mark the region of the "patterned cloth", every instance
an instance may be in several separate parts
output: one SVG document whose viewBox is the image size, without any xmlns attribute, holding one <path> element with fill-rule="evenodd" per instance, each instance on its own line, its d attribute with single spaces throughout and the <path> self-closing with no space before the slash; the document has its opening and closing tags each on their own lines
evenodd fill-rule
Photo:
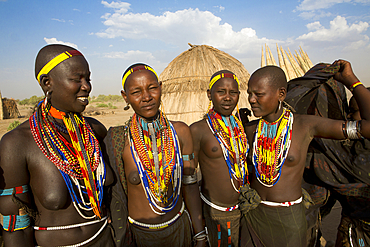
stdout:
<svg viewBox="0 0 370 247">
<path fill-rule="evenodd" d="M 137 247 L 150 247 L 155 246 L 164 247 L 168 246 L 185 247 L 192 247 L 192 231 L 191 222 L 189 217 L 187 213 L 183 213 L 180 217 L 175 223 L 168 227 L 158 230 L 153 231 L 141 228 L 133 225 L 132 230 Z"/>
<path fill-rule="evenodd" d="M 345 89 L 342 84 L 333 79 L 333 75 L 339 70 L 339 66 L 330 66 L 327 64 L 320 63 L 311 68 L 304 76 L 292 80 L 288 82 L 288 92 L 285 101 L 287 103 L 294 108 L 295 112 L 299 114 L 317 115 L 334 119 L 341 119 L 345 118 L 348 107 Z"/>
<path fill-rule="evenodd" d="M 348 217 L 343 215 L 340 224 L 338 228 L 338 234 L 336 246 L 351 247 L 349 246 L 357 247 L 361 247 L 370 246 L 370 224 L 353 218 Z"/>
<path fill-rule="evenodd" d="M 239 246 L 239 239 L 240 227 L 241 213 L 239 209 L 236 209 L 232 211 L 220 211 L 215 209 L 204 203 L 203 206 L 203 212 L 206 224 L 208 231 L 209 242 L 210 247 L 214 247 L 223 246 L 228 247 L 235 246 L 235 247 Z"/>
<path fill-rule="evenodd" d="M 109 129 L 104 141 L 107 153 L 109 158 L 110 164 L 116 178 L 116 182 L 112 189 L 110 204 L 111 220 L 111 225 L 113 229 L 114 237 L 115 242 L 117 247 L 122 246 L 135 246 L 132 238 L 132 234 L 130 228 L 127 217 L 128 217 L 127 196 L 126 194 L 127 188 L 126 180 L 123 165 L 123 161 L 122 156 L 125 145 L 126 136 L 125 133 L 126 126 L 119 126 L 117 127 L 112 127 Z"/>
</svg>

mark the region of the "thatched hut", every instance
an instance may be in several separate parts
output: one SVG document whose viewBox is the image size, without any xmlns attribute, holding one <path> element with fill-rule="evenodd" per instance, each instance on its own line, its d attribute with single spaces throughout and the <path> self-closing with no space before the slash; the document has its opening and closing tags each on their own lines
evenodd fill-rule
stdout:
<svg viewBox="0 0 370 247">
<path fill-rule="evenodd" d="M 20 117 L 20 113 L 17 107 L 17 104 L 15 100 L 13 99 L 2 98 L 1 91 L 0 93 L 0 120 L 7 119 L 16 118 Z"/>
<path fill-rule="evenodd" d="M 17 104 L 15 100 L 13 99 L 2 98 L 2 105 L 3 115 L 3 119 L 7 119 L 18 118 L 20 117 L 20 113 L 17 107 Z"/>
<path fill-rule="evenodd" d="M 201 119 L 206 112 L 208 107 L 209 101 L 206 93 L 211 75 L 220 70 L 226 69 L 235 73 L 239 79 L 240 83 L 240 89 L 241 93 L 239 101 L 239 107 L 249 107 L 247 92 L 247 82 L 250 75 L 241 62 L 224 52 L 207 45 L 194 45 L 188 44 L 192 47 L 178 56 L 163 70 L 158 79 L 162 82 L 162 99 L 165 112 L 169 119 L 174 120 L 179 120 L 184 122 L 190 124 Z"/>
</svg>

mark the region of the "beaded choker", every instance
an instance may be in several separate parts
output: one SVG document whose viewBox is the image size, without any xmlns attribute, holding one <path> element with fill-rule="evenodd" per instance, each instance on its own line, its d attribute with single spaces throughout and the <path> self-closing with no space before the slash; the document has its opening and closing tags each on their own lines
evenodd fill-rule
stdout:
<svg viewBox="0 0 370 247">
<path fill-rule="evenodd" d="M 254 165 L 257 179 L 262 184 L 267 187 L 271 187 L 277 183 L 280 177 L 282 167 L 288 154 L 291 142 L 293 119 L 293 114 L 288 110 L 285 107 L 282 114 L 277 121 L 270 123 L 260 118 L 256 131 L 255 138 L 253 144 L 253 154 L 252 161 Z"/>
<path fill-rule="evenodd" d="M 129 130 L 130 146 L 131 152 L 141 178 L 142 184 L 150 206 L 155 213 L 160 214 L 164 214 L 174 208 L 181 192 L 181 183 L 183 164 L 179 143 L 175 129 L 165 116 L 161 112 L 157 119 L 149 123 L 135 114 L 132 118 Z M 172 195 L 167 195 L 169 186 L 172 186 Z M 164 208 L 158 204 L 165 204 Z"/>
<path fill-rule="evenodd" d="M 101 218 L 101 206 L 103 195 L 103 186 L 105 179 L 106 172 L 104 163 L 98 141 L 89 125 L 81 115 L 69 113 L 67 114 L 54 109 L 49 102 L 46 106 L 40 102 L 36 111 L 29 119 L 31 131 L 35 141 L 45 156 L 59 169 L 66 184 L 77 212 L 85 219 L 91 219 L 96 217 Z M 50 115 L 54 118 L 58 119 L 62 118 L 71 140 L 72 144 L 64 138 L 50 119 Z M 85 211 L 93 211 L 95 215 L 91 216 L 84 215 L 81 209 Z"/>
<path fill-rule="evenodd" d="M 222 149 L 225 160 L 228 167 L 231 182 L 235 191 L 239 193 L 239 188 L 246 183 L 248 183 L 248 174 L 246 158 L 249 148 L 248 142 L 245 134 L 244 129 L 239 119 L 232 115 L 228 117 L 223 116 L 218 113 L 213 110 L 215 109 L 210 109 L 207 114 L 207 122 L 212 132 L 215 136 L 219 143 Z M 239 183 L 237 188 L 234 184 L 234 177 Z"/>
</svg>

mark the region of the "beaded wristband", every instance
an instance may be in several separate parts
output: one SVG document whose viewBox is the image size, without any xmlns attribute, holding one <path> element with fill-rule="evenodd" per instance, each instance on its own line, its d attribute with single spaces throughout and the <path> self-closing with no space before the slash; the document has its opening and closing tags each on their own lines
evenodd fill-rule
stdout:
<svg viewBox="0 0 370 247">
<path fill-rule="evenodd" d="M 3 227 L 3 230 L 8 232 L 12 232 L 25 229 L 25 228 L 29 227 L 31 222 L 29 217 L 28 214 L 23 214 L 25 215 L 0 215 L 0 223 Z"/>
<path fill-rule="evenodd" d="M 350 87 L 349 89 L 352 93 L 355 88 L 356 87 L 360 85 L 361 85 L 363 84 L 359 81 L 356 82 L 354 82 Z"/>
<path fill-rule="evenodd" d="M 194 159 L 194 153 L 193 153 L 186 155 L 182 155 L 183 161 L 189 161 Z"/>
</svg>

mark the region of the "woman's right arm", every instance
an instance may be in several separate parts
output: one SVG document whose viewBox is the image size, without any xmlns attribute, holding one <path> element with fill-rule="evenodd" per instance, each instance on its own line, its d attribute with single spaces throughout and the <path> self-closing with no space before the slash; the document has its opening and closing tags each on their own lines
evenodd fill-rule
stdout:
<svg viewBox="0 0 370 247">
<path fill-rule="evenodd" d="M 20 125 L 19 128 L 12 131 L 4 135 L 0 143 L 0 188 L 1 192 L 0 201 L 0 212 L 2 216 L 3 234 L 3 238 L 6 246 L 16 247 L 35 246 L 34 241 L 34 232 L 31 223 L 30 217 L 18 215 L 20 214 L 24 214 L 24 210 L 20 210 L 21 204 L 17 204 L 15 198 L 29 206 L 31 200 L 29 192 L 24 192 L 26 189 L 30 190 L 29 185 L 29 173 L 27 167 L 27 161 L 25 153 L 27 152 L 27 140 Z M 15 190 L 16 192 L 15 196 L 13 195 Z M 18 220 L 18 223 L 13 223 Z"/>
</svg>

